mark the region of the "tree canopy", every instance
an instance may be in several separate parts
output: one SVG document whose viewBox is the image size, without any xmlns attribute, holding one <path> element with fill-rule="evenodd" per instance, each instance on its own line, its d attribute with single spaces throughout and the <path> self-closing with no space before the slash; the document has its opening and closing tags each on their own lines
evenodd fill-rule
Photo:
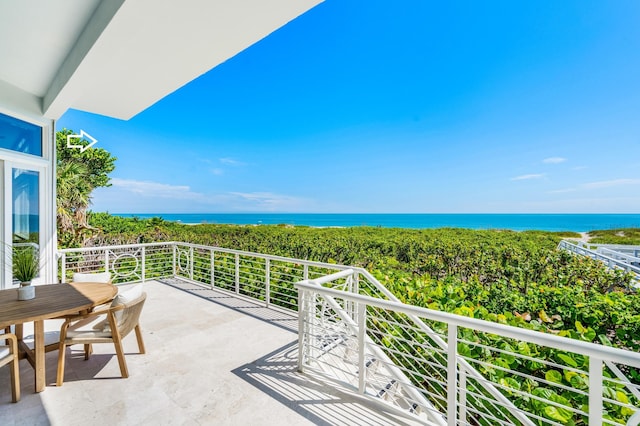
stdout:
<svg viewBox="0 0 640 426">
<path fill-rule="evenodd" d="M 60 242 L 66 245 L 73 242 L 77 242 L 85 230 L 89 229 L 86 213 L 91 202 L 91 194 L 96 187 L 110 187 L 110 179 L 109 175 L 115 168 L 116 158 L 105 149 L 92 147 L 84 150 L 67 147 L 67 136 L 76 133 L 72 130 L 64 129 L 56 133 L 56 148 L 57 160 L 56 164 L 57 196 L 57 221 Z"/>
</svg>

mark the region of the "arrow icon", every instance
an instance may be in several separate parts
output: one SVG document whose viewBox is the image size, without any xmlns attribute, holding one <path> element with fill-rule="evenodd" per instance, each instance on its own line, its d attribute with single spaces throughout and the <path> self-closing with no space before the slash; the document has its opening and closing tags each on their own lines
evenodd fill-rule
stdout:
<svg viewBox="0 0 640 426">
<path fill-rule="evenodd" d="M 83 130 L 81 130 L 80 134 L 67 135 L 67 148 L 79 148 L 81 152 L 83 152 L 90 148 L 98 142 L 97 140 Z M 87 145 L 77 144 L 72 144 L 72 139 L 76 139 L 81 140 L 85 138 L 91 142 Z"/>
</svg>

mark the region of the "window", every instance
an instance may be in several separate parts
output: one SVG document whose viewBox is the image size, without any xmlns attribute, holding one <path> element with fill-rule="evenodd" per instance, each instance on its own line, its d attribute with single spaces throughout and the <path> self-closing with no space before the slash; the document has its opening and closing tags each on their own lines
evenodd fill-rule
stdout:
<svg viewBox="0 0 640 426">
<path fill-rule="evenodd" d="M 39 240 L 39 172 L 14 168 L 12 171 L 13 215 L 13 243 L 25 243 L 38 244 Z"/>
<path fill-rule="evenodd" d="M 31 124 L 0 113 L 0 148 L 6 149 L 42 157 L 42 128 L 36 125 Z"/>
</svg>

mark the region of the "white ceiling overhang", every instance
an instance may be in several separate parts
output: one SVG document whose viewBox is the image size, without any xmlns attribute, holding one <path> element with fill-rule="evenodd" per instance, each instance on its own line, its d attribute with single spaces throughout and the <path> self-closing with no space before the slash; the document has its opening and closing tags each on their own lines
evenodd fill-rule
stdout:
<svg viewBox="0 0 640 426">
<path fill-rule="evenodd" d="M 266 36 L 316 5 L 323 0 L 77 0 L 33 0 L 11 1 L 0 0 L 0 102 L 3 106 L 55 119 L 71 108 L 123 119 L 128 119 Z"/>
</svg>

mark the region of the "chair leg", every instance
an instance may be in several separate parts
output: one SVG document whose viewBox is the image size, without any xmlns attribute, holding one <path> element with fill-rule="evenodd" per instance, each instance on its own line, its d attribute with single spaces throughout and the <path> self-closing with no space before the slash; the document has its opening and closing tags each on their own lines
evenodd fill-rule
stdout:
<svg viewBox="0 0 640 426">
<path fill-rule="evenodd" d="M 85 360 L 89 360 L 89 358 L 92 353 L 92 345 L 90 344 L 85 344 L 84 347 L 84 358 Z"/>
<path fill-rule="evenodd" d="M 11 368 L 10 372 L 12 399 L 11 401 L 15 403 L 19 401 L 21 396 L 20 391 L 19 366 L 19 358 L 17 353 L 14 353 L 14 357 Z"/>
<path fill-rule="evenodd" d="M 122 340 L 115 317 L 114 313 L 110 310 L 107 315 L 107 316 L 112 334 L 112 337 L 119 364 L 121 375 L 124 379 L 128 377 L 128 371 L 122 345 Z"/>
<path fill-rule="evenodd" d="M 11 378 L 11 401 L 16 402 L 20 401 L 20 357 L 18 353 L 18 339 L 14 336 L 10 336 L 10 338 L 6 340 L 9 345 L 9 349 L 13 358 L 11 361 L 11 370 L 9 374 Z"/>
<path fill-rule="evenodd" d="M 139 324 L 135 326 L 135 331 L 140 354 L 145 354 L 146 352 L 143 340 L 141 329 L 139 325 Z"/>
<path fill-rule="evenodd" d="M 60 340 L 58 352 L 59 352 L 58 356 L 57 377 L 56 384 L 58 387 L 62 386 L 64 378 L 65 363 L 66 347 L 65 343 L 68 325 L 68 323 L 64 323 L 61 329 L 60 336 Z"/>
<path fill-rule="evenodd" d="M 63 385 L 64 376 L 65 368 L 65 364 L 66 346 L 61 342 L 59 346 L 59 351 L 57 371 L 57 376 L 56 385 L 59 387 Z"/>
<path fill-rule="evenodd" d="M 114 340 L 114 344 L 117 356 L 121 374 L 123 378 L 128 378 L 129 374 L 128 375 L 128 370 L 124 353 L 121 340 L 119 338 Z"/>
</svg>

